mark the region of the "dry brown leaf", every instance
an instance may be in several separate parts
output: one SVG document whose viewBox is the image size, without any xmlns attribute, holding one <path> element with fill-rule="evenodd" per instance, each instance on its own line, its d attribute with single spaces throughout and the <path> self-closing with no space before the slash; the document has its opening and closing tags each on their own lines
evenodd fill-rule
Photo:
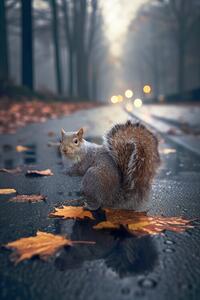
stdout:
<svg viewBox="0 0 200 300">
<path fill-rule="evenodd" d="M 17 196 L 10 199 L 9 201 L 12 202 L 26 202 L 33 203 L 37 202 L 44 201 L 48 198 L 47 197 L 43 195 L 17 195 Z"/>
<path fill-rule="evenodd" d="M 1 167 L 0 172 L 2 172 L 10 174 L 16 174 L 22 172 L 22 169 L 19 167 L 18 167 L 14 169 L 10 169 L 2 168 Z"/>
<path fill-rule="evenodd" d="M 174 128 L 170 128 L 167 130 L 167 134 L 172 135 L 177 135 L 177 130 Z"/>
<path fill-rule="evenodd" d="M 29 150 L 29 148 L 25 146 L 19 145 L 16 146 L 16 151 L 19 152 L 24 152 Z"/>
<path fill-rule="evenodd" d="M 138 236 L 145 235 L 153 235 L 158 234 L 164 231 L 164 230 L 168 230 L 176 232 L 182 232 L 189 228 L 193 228 L 190 220 L 187 220 L 181 217 L 173 217 L 153 216 L 149 216 L 144 212 L 137 212 L 129 210 L 111 209 L 105 209 L 106 221 L 98 223 L 97 225 L 92 228 L 97 229 L 118 229 L 121 225 L 128 231 L 133 234 Z"/>
<path fill-rule="evenodd" d="M 0 194 L 11 194 L 16 193 L 16 190 L 11 188 L 1 188 L 0 190 Z"/>
<path fill-rule="evenodd" d="M 36 236 L 32 237 L 22 238 L 13 242 L 8 243 L 8 244 L 4 246 L 8 249 L 15 250 L 15 252 L 11 255 L 11 259 L 17 263 L 18 263 L 24 260 L 29 259 L 34 256 L 38 256 L 42 259 L 47 261 L 48 257 L 54 254 L 61 248 L 65 246 L 71 246 L 73 242 L 69 240 L 62 236 L 56 235 L 49 233 L 38 231 L 36 235 Z"/>
<path fill-rule="evenodd" d="M 55 208 L 55 211 L 49 214 L 49 217 L 58 217 L 64 219 L 72 218 L 73 219 L 80 219 L 89 218 L 93 220 L 95 219 L 90 211 L 86 210 L 82 207 L 68 206 L 63 206 L 59 208 Z"/>
<path fill-rule="evenodd" d="M 11 254 L 11 258 L 16 264 L 24 260 L 32 258 L 34 256 L 39 256 L 41 259 L 46 260 L 51 256 L 55 254 L 58 250 L 65 246 L 71 246 L 74 244 L 95 244 L 95 242 L 91 241 L 72 241 L 65 237 L 64 236 L 56 235 L 50 233 L 39 231 L 37 231 L 36 236 L 24 238 L 11 242 L 5 245 L 6 249 L 10 249 L 15 251 Z"/>
<path fill-rule="evenodd" d="M 26 175 L 29 176 L 52 176 L 53 174 L 53 173 L 50 169 L 47 169 L 43 170 L 27 170 Z"/>
<path fill-rule="evenodd" d="M 53 119 L 60 116 L 64 115 L 68 115 L 75 111 L 82 109 L 86 109 L 94 107 L 99 104 L 93 103 L 65 103 L 56 101 L 49 103 L 42 102 L 37 99 L 33 101 L 24 98 L 24 100 L 19 102 L 9 101 L 0 101 L 0 133 L 14 133 L 18 128 L 23 127 L 27 124 L 32 123 L 40 122 L 44 122 L 48 119 L 52 118 Z"/>
<path fill-rule="evenodd" d="M 55 132 L 53 131 L 49 131 L 48 134 L 49 137 L 51 137 L 55 136 Z"/>
</svg>

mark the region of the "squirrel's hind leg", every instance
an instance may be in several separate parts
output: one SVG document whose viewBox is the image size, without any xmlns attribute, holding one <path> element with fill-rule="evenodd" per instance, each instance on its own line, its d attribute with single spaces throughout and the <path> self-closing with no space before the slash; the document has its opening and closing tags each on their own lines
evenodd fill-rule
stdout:
<svg viewBox="0 0 200 300">
<path fill-rule="evenodd" d="M 85 207 L 91 210 L 96 210 L 101 207 L 102 204 L 101 195 L 99 188 L 99 177 L 94 167 L 90 167 L 84 176 L 81 183 L 81 192 L 85 198 L 84 200 L 85 202 Z"/>
</svg>

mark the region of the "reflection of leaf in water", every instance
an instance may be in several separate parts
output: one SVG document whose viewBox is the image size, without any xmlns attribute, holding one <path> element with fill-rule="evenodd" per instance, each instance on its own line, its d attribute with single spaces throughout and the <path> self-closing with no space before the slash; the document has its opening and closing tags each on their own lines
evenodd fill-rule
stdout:
<svg viewBox="0 0 200 300">
<path fill-rule="evenodd" d="M 31 203 L 43 201 L 47 199 L 47 197 L 43 195 L 36 195 L 38 194 L 34 195 L 34 194 L 32 195 L 17 195 L 17 196 L 10 199 L 9 201 L 12 202 L 27 202 Z"/>
<path fill-rule="evenodd" d="M 65 236 L 55 235 L 50 233 L 38 231 L 37 232 L 36 236 L 32 237 L 22 238 L 18 240 L 8 243 L 8 244 L 4 246 L 8 249 L 14 250 L 15 251 L 11 254 L 11 258 L 16 264 L 24 260 L 32 258 L 34 256 L 39 256 L 41 259 L 46 260 L 51 256 L 56 253 L 59 249 L 65 246 L 70 246 L 74 244 L 94 244 L 94 242 L 86 241 L 72 241 L 64 237 Z"/>
<path fill-rule="evenodd" d="M 86 218 L 86 217 L 94 220 L 94 218 L 91 212 L 87 210 L 86 211 L 83 207 L 67 206 L 63 206 L 59 208 L 55 208 L 55 211 L 49 214 L 49 217 L 59 217 L 63 219 L 71 218 L 76 219 L 82 219 Z"/>
<path fill-rule="evenodd" d="M 25 146 L 19 145 L 16 146 L 16 151 L 19 152 L 24 152 L 29 150 L 29 148 Z"/>
<path fill-rule="evenodd" d="M 50 169 L 47 169 L 43 170 L 27 170 L 26 175 L 29 176 L 52 176 L 53 174 L 53 173 Z"/>
<path fill-rule="evenodd" d="M 11 174 L 16 174 L 22 172 L 22 169 L 19 167 L 18 167 L 14 169 L 1 168 L 0 171 L 1 172 Z"/>
<path fill-rule="evenodd" d="M 193 228 L 190 220 L 187 220 L 181 217 L 173 217 L 153 216 L 149 216 L 144 212 L 137 212 L 129 210 L 111 209 L 105 209 L 106 217 L 106 221 L 98 223 L 94 228 L 97 229 L 115 229 L 123 226 L 126 230 L 135 235 L 147 235 L 145 234 L 154 235 L 163 232 L 164 230 L 168 230 L 176 232 L 182 232 L 189 228 Z"/>
<path fill-rule="evenodd" d="M 16 193 L 16 190 L 11 188 L 1 188 L 0 190 L 0 194 L 9 194 Z"/>
</svg>

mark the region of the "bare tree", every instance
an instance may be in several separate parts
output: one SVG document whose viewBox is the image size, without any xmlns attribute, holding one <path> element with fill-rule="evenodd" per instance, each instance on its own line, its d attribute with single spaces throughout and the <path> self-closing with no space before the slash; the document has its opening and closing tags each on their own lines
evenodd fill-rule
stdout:
<svg viewBox="0 0 200 300">
<path fill-rule="evenodd" d="M 56 0 L 50 0 L 51 7 L 52 13 L 52 24 L 53 38 L 54 44 L 55 62 L 56 77 L 57 87 L 57 92 L 60 94 L 62 94 L 63 90 L 62 78 L 61 69 L 61 63 L 60 52 L 59 37 L 58 22 L 57 9 L 57 5 Z"/>
<path fill-rule="evenodd" d="M 6 13 L 5 0 L 1 0 L 0 3 L 0 81 L 1 79 L 8 80 L 9 78 L 9 73 L 8 54 L 8 47 L 7 34 L 7 30 Z"/>
<path fill-rule="evenodd" d="M 22 60 L 22 84 L 27 87 L 33 90 L 34 86 L 34 82 L 33 57 L 33 34 L 32 25 L 33 27 L 32 20 L 32 0 L 21 0 L 21 10 L 22 8 L 21 17 L 22 37 L 22 50 L 21 54 Z"/>
</svg>

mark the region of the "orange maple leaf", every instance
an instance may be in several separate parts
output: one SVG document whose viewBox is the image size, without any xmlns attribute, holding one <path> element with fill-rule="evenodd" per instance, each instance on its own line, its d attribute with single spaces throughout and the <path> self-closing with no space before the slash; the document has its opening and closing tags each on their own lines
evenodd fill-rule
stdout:
<svg viewBox="0 0 200 300">
<path fill-rule="evenodd" d="M 46 169 L 44 170 L 27 170 L 26 175 L 29 176 L 51 176 L 53 175 L 53 171 L 52 173 L 51 169 Z"/>
<path fill-rule="evenodd" d="M 130 210 L 112 209 L 104 209 L 106 216 L 106 221 L 98 223 L 97 225 L 92 228 L 97 229 L 119 229 L 121 225 L 123 227 L 132 234 L 139 236 L 148 234 L 151 235 L 159 234 L 165 230 L 168 230 L 176 232 L 182 232 L 189 228 L 194 228 L 191 224 L 191 220 L 188 220 L 181 217 L 173 217 L 153 216 L 149 216 L 144 212 L 138 212 Z"/>
<path fill-rule="evenodd" d="M 17 195 L 17 196 L 10 199 L 8 200 L 11 202 L 27 202 L 31 203 L 43 201 L 47 199 L 47 197 L 43 195 L 31 194 L 33 195 Z"/>
<path fill-rule="evenodd" d="M 41 259 L 46 260 L 51 256 L 55 254 L 59 249 L 65 246 L 71 246 L 74 244 L 95 244 L 95 242 L 89 241 L 71 241 L 70 239 L 63 237 L 65 236 L 56 235 L 49 233 L 45 232 L 37 231 L 36 236 L 24 238 L 11 242 L 5 245 L 6 249 L 10 249 L 15 251 L 11 254 L 11 259 L 17 264 L 22 261 L 28 259 L 32 258 L 34 256 L 39 256 Z"/>
<path fill-rule="evenodd" d="M 0 194 L 11 194 L 16 193 L 16 190 L 11 188 L 1 188 L 0 190 Z"/>
<path fill-rule="evenodd" d="M 55 211 L 49 214 L 49 217 L 58 217 L 64 219 L 72 218 L 73 219 L 80 219 L 89 218 L 93 220 L 94 220 L 94 218 L 91 212 L 87 210 L 86 211 L 83 207 L 67 206 L 63 206 L 59 208 L 55 208 Z"/>
</svg>

